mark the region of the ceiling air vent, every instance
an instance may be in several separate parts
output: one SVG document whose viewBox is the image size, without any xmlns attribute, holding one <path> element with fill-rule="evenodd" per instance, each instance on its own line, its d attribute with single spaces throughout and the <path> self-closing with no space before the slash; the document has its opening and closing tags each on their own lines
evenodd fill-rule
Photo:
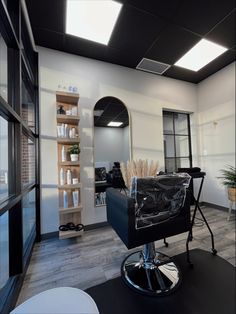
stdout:
<svg viewBox="0 0 236 314">
<path fill-rule="evenodd" d="M 161 75 L 162 74 L 168 69 L 170 68 L 170 65 L 156 61 L 145 58 L 143 58 L 137 66 L 136 69 L 153 73 Z"/>
</svg>

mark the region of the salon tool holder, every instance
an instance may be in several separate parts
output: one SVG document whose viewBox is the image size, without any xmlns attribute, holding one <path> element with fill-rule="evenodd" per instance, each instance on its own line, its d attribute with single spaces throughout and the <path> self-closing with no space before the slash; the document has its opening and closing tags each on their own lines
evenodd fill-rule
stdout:
<svg viewBox="0 0 236 314">
<path fill-rule="evenodd" d="M 192 217 L 191 223 L 191 227 L 189 231 L 186 244 L 187 249 L 187 253 L 188 255 L 188 250 L 189 242 L 192 241 L 193 237 L 193 230 L 194 221 L 196 217 L 196 214 L 197 210 L 200 212 L 201 216 L 207 227 L 211 236 L 212 250 L 212 254 L 215 255 L 217 254 L 217 250 L 215 249 L 214 240 L 214 236 L 212 231 L 203 212 L 200 207 L 199 202 L 205 177 L 206 173 L 204 172 L 198 171 L 200 172 L 192 172 L 194 173 L 189 172 L 187 173 L 191 176 L 191 180 L 197 179 L 201 179 L 200 186 L 198 192 L 197 198 L 196 199 L 193 192 L 190 188 L 189 190 L 191 194 L 195 204 L 195 206 Z M 189 261 L 189 254 L 187 257 Z M 186 170 L 185 168 L 185 172 L 187 172 Z"/>
</svg>

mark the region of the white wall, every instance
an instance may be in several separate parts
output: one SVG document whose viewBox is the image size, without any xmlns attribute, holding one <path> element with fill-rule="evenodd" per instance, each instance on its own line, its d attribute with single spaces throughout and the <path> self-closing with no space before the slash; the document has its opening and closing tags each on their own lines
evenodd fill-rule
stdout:
<svg viewBox="0 0 236 314">
<path fill-rule="evenodd" d="M 119 161 L 123 160 L 123 129 L 119 128 L 115 129 L 116 128 L 96 127 L 94 129 L 94 160 L 95 162 L 102 161 L 108 161 L 112 163 L 115 161 Z"/>
<path fill-rule="evenodd" d="M 226 190 L 217 178 L 220 174 L 219 170 L 223 168 L 228 164 L 235 165 L 235 63 L 232 63 L 205 80 L 199 84 L 197 88 L 198 92 L 198 112 L 197 116 L 198 122 L 198 135 L 199 140 L 198 144 L 199 158 L 199 165 L 207 174 L 204 185 L 203 196 L 203 201 L 223 206 L 228 207 L 228 203 Z"/>
<path fill-rule="evenodd" d="M 123 132 L 123 150 L 122 159 L 120 159 L 126 163 L 130 158 L 130 149 L 131 145 L 130 140 L 130 130 L 129 126 L 125 126 L 127 127 L 122 128 Z"/>
<path fill-rule="evenodd" d="M 106 220 L 106 214 L 105 209 L 94 207 L 94 159 L 93 136 L 93 108 L 98 100 L 106 96 L 113 96 L 119 98 L 127 107 L 130 114 L 131 124 L 132 157 L 154 159 L 159 161 L 159 168 L 163 170 L 164 158 L 163 147 L 162 108 L 192 112 L 195 112 L 197 107 L 197 94 L 196 85 L 123 67 L 77 56 L 39 47 L 40 97 L 41 131 L 42 145 L 41 149 L 42 169 L 42 233 L 51 232 L 57 230 L 58 226 L 57 210 L 58 206 L 56 185 L 57 181 L 56 134 L 56 114 L 55 93 L 59 84 L 67 86 L 72 85 L 77 87 L 81 96 L 79 100 L 81 120 L 80 124 L 81 142 L 81 179 L 83 183 L 82 200 L 84 207 L 82 214 L 83 223 L 87 225 L 100 222 Z"/>
<path fill-rule="evenodd" d="M 129 126 L 122 128 L 94 127 L 94 161 L 97 162 L 105 161 L 109 161 L 111 166 L 110 171 L 113 165 L 113 162 L 118 161 L 125 161 L 129 160 L 130 151 L 129 138 Z"/>
</svg>

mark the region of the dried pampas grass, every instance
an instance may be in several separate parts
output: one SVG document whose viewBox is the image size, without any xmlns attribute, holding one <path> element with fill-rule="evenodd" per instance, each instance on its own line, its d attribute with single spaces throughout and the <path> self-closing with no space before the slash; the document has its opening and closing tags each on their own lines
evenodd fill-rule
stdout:
<svg viewBox="0 0 236 314">
<path fill-rule="evenodd" d="M 131 182 L 131 178 L 135 176 L 140 177 L 154 176 L 157 174 L 158 170 L 158 162 L 156 161 L 145 159 L 146 160 L 138 159 L 140 160 L 135 160 L 127 161 L 127 165 L 123 162 L 121 162 L 120 166 L 123 178 L 128 189 L 130 188 Z"/>
</svg>

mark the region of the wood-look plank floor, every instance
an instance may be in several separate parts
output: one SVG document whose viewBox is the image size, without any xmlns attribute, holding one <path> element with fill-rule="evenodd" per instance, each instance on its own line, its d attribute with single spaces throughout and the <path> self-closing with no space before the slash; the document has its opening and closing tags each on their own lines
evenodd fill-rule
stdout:
<svg viewBox="0 0 236 314">
<path fill-rule="evenodd" d="M 18 301 L 18 305 L 35 294 L 51 288 L 63 286 L 77 287 L 83 290 L 87 288 L 101 283 L 112 278 L 119 276 L 121 262 L 129 252 L 114 231 L 108 226 L 103 228 L 85 232 L 82 238 L 81 237 L 63 240 L 53 239 L 46 240 L 35 245 L 32 256 Z M 215 245 L 219 255 L 235 266 L 235 216 L 228 222 L 226 212 L 211 208 L 203 208 L 206 217 L 212 229 L 215 239 Z M 156 242 L 156 246 L 162 252 L 172 256 L 180 253 L 185 252 L 186 233 L 168 239 L 169 247 L 166 248 L 161 241 Z M 205 225 L 204 226 L 194 226 L 194 238 L 190 245 L 191 248 L 199 248 L 207 250 L 211 249 L 210 235 Z M 201 223 L 198 219 L 197 224 Z"/>
</svg>

